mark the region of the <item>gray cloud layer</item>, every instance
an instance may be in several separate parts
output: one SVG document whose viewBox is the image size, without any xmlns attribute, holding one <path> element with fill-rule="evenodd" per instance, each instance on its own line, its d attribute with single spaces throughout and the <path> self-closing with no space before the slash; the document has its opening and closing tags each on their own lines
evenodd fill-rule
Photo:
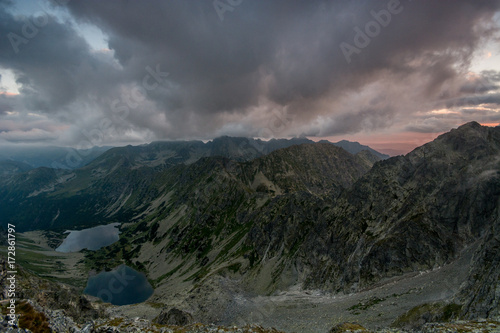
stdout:
<svg viewBox="0 0 500 333">
<path fill-rule="evenodd" d="M 416 114 L 442 107 L 474 106 L 484 103 L 500 104 L 497 94 L 487 94 L 498 90 L 498 72 L 492 71 L 474 79 L 466 76 L 474 52 L 484 41 L 495 37 L 497 32 L 492 16 L 500 10 L 499 1 L 353 1 L 245 0 L 224 13 L 221 21 L 212 1 L 68 1 L 67 8 L 75 21 L 96 25 L 108 36 L 110 51 L 97 52 L 90 47 L 76 28 L 52 15 L 46 16 L 36 35 L 19 44 L 17 53 L 7 35 L 13 32 L 21 36 L 26 22 L 7 11 L 11 3 L 0 0 L 0 67 L 13 70 L 21 87 L 19 97 L 0 96 L 0 116 L 15 122 L 21 119 L 4 113 L 15 106 L 20 113 L 36 112 L 61 130 L 60 139 L 74 144 L 83 138 L 97 144 L 122 141 L 189 138 L 209 138 L 223 134 L 258 136 L 316 135 L 325 136 L 388 128 L 394 126 L 416 131 L 428 131 L 450 125 L 442 118 L 437 126 L 429 126 L 429 120 Z M 364 30 L 371 25 L 371 29 L 363 45 L 356 44 L 356 28 Z M 347 60 L 340 45 L 344 42 L 358 49 Z M 422 127 L 401 125 L 410 120 L 422 122 Z M 379 16 L 378 31 L 372 22 L 376 22 L 375 13 Z M 36 122 L 24 117 L 24 123 Z"/>
</svg>

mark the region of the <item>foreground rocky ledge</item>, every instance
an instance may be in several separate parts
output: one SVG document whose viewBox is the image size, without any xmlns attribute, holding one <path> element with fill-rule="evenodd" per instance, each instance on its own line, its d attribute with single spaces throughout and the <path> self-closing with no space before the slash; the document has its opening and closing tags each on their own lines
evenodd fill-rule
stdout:
<svg viewBox="0 0 500 333">
<path fill-rule="evenodd" d="M 123 317 L 101 318 L 78 324 L 62 310 L 51 310 L 43 308 L 29 300 L 21 303 L 22 311 L 16 315 L 14 327 L 8 324 L 9 317 L 4 314 L 0 323 L 0 332 L 47 332 L 92 333 L 126 332 L 176 333 L 227 332 L 250 333 L 286 333 L 272 328 L 265 328 L 259 325 L 249 325 L 241 327 L 234 326 L 228 327 L 211 324 L 207 325 L 198 323 L 180 326 L 176 325 L 165 325 L 137 317 L 132 319 Z M 369 330 L 356 323 L 340 323 L 331 328 L 328 333 L 355 332 L 373 333 L 396 332 L 420 332 L 427 333 L 450 332 L 500 332 L 500 317 L 495 320 L 455 321 L 447 323 L 427 323 L 417 328 L 410 329 L 388 328 Z"/>
</svg>

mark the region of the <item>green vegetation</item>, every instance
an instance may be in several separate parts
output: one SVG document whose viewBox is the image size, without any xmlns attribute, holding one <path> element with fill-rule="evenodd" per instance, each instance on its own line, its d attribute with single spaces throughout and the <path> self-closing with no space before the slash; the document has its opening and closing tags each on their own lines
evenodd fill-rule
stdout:
<svg viewBox="0 0 500 333">
<path fill-rule="evenodd" d="M 237 273 L 240 269 L 242 265 L 241 263 L 236 263 L 234 264 L 233 264 L 227 267 L 227 269 L 233 273 Z"/>
<path fill-rule="evenodd" d="M 52 332 L 49 325 L 48 318 L 42 313 L 35 310 L 32 305 L 25 301 L 21 301 L 20 303 L 16 305 L 16 314 L 20 315 L 19 320 L 19 326 L 20 328 L 29 330 L 34 333 L 48 333 Z M 7 314 L 7 306 L 3 304 L 2 309 L 3 316 Z"/>
<path fill-rule="evenodd" d="M 165 303 L 155 302 L 147 301 L 149 302 L 146 302 L 148 305 L 156 309 L 161 309 L 165 307 L 166 305 Z"/>
<path fill-rule="evenodd" d="M 362 326 L 356 323 L 352 323 L 346 322 L 344 323 L 338 324 L 333 327 L 329 332 L 330 333 L 334 333 L 355 332 L 360 332 L 358 333 L 364 332 L 368 332 L 368 330 Z"/>
<path fill-rule="evenodd" d="M 165 274 L 164 274 L 154 281 L 155 284 L 158 284 L 165 279 L 169 278 L 171 276 L 177 272 L 178 271 L 184 266 L 184 263 L 181 263 L 173 269 Z"/>
<path fill-rule="evenodd" d="M 36 275 L 52 281 L 66 283 L 73 286 L 81 288 L 86 285 L 86 278 L 70 277 L 62 277 L 58 275 L 65 275 L 68 269 L 62 261 L 66 258 L 63 254 L 55 256 L 51 254 L 46 254 L 44 249 L 41 250 L 24 247 L 24 242 L 23 245 L 18 247 L 16 252 L 17 262 L 21 267 Z M 2 255 L 6 255 L 6 251 L 4 247 L 0 247 L 0 252 Z"/>
<path fill-rule="evenodd" d="M 462 309 L 462 305 L 457 304 L 453 303 L 449 303 L 444 306 L 442 310 L 442 317 L 441 321 L 449 322 L 451 319 L 455 319 L 458 318 L 460 313 Z"/>
<path fill-rule="evenodd" d="M 458 318 L 462 309 L 461 305 L 453 303 L 447 303 L 447 304 L 436 302 L 438 303 L 428 303 L 422 304 L 411 309 L 399 317 L 393 322 L 392 326 L 397 327 L 411 327 L 416 325 L 420 325 L 424 322 L 428 321 L 439 322 L 449 322 L 450 320 Z M 425 316 L 426 320 L 422 320 Z"/>
</svg>

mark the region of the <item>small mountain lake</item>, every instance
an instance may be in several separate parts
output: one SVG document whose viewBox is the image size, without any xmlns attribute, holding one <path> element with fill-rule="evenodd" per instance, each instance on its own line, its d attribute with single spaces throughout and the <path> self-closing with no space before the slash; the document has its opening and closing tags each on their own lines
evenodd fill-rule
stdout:
<svg viewBox="0 0 500 333">
<path fill-rule="evenodd" d="M 80 230 L 69 230 L 65 232 L 69 235 L 63 240 L 63 243 L 54 251 L 67 253 L 70 252 L 77 252 L 83 249 L 93 250 L 97 250 L 103 247 L 111 244 L 119 240 L 119 231 L 118 227 L 121 223 L 112 223 L 107 225 L 103 225 L 91 228 Z"/>
<path fill-rule="evenodd" d="M 138 303 L 146 301 L 152 294 L 154 290 L 148 281 L 145 275 L 125 265 L 121 265 L 109 272 L 102 272 L 89 278 L 87 285 L 84 291 L 87 294 L 98 297 L 105 302 L 115 305 L 125 305 Z"/>
</svg>

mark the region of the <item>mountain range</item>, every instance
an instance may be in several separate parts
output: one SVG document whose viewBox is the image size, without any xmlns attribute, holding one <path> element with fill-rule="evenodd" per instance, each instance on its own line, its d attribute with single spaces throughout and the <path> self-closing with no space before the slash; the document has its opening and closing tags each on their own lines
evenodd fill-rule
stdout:
<svg viewBox="0 0 500 333">
<path fill-rule="evenodd" d="M 194 149 L 189 153 L 192 162 L 203 156 L 223 156 L 238 160 L 247 160 L 265 155 L 275 150 L 305 143 L 314 143 L 314 141 L 304 138 L 280 139 L 273 139 L 266 141 L 258 139 L 230 137 L 218 137 L 206 143 L 199 141 L 192 141 L 188 142 L 182 141 L 160 141 L 140 146 L 123 148 L 139 153 L 145 154 L 153 152 L 164 151 L 165 155 L 175 152 L 181 160 L 171 160 L 172 164 L 182 161 L 182 148 Z M 46 147 L 26 146 L 18 147 L 6 146 L 0 148 L 0 176 L 24 172 L 30 169 L 45 167 L 57 169 L 77 169 L 88 164 L 105 152 L 113 147 L 109 146 L 93 147 L 89 149 L 79 149 L 68 147 L 60 147 L 50 146 Z M 367 146 L 362 145 L 357 142 L 343 140 L 333 144 L 343 148 L 349 152 L 355 154 L 366 149 L 382 159 L 390 158 L 389 156 L 378 152 Z M 329 141 L 323 140 L 321 142 L 330 143 Z M 156 161 L 162 158 L 157 156 Z"/>
<path fill-rule="evenodd" d="M 265 156 L 274 151 L 303 144 L 315 144 L 311 140 L 298 138 L 290 139 L 274 139 L 266 141 L 244 138 L 220 137 L 206 143 L 199 141 L 155 142 L 146 145 L 119 147 L 108 149 L 102 154 L 96 157 L 85 166 L 74 169 L 41 167 L 35 168 L 23 162 L 8 160 L 0 162 L 0 166 L 5 178 L 0 194 L 0 200 L 6 200 L 12 204 L 0 206 L 0 211 L 7 220 L 16 222 L 20 230 L 49 229 L 90 226 L 109 220 L 127 220 L 133 218 L 136 210 L 143 205 L 128 199 L 143 200 L 142 195 L 150 197 L 152 193 L 138 193 L 141 186 L 151 187 L 158 177 L 169 177 L 195 163 L 202 163 L 205 158 L 212 158 L 212 162 L 219 158 L 225 158 L 237 162 L 249 161 Z M 352 142 L 350 151 L 358 155 L 359 163 L 371 165 L 374 161 L 389 157 L 379 153 L 368 147 Z M 337 144 L 323 142 L 322 144 L 335 148 Z M 158 192 L 158 187 L 151 190 Z M 359 150 L 366 147 L 366 151 Z"/>
<path fill-rule="evenodd" d="M 155 288 L 153 299 L 160 300 L 185 290 L 189 298 L 205 297 L 198 292 L 223 277 L 237 281 L 238 290 L 259 295 L 268 295 L 297 286 L 303 289 L 345 294 L 357 293 L 404 274 L 433 270 L 457 261 L 464 250 L 471 250 L 475 258 L 460 268 L 467 272 L 457 291 L 446 300 L 455 304 L 454 313 L 459 318 L 489 318 L 500 315 L 500 269 L 498 263 L 500 256 L 500 128 L 490 128 L 471 122 L 449 132 L 403 156 L 389 158 L 364 147 L 342 141 L 335 145 L 325 142 L 313 143 L 306 139 L 260 141 L 252 139 L 223 137 L 210 142 L 155 142 L 148 145 L 111 148 L 85 166 L 72 170 L 40 168 L 18 173 L 2 179 L 0 194 L 0 213 L 7 221 L 15 223 L 20 230 L 81 228 L 111 222 L 125 222 L 119 241 L 98 251 L 85 253 L 87 262 L 95 270 L 110 269 L 122 262 L 146 273 Z M 200 305 L 194 310 L 199 319 L 212 320 L 221 314 Z"/>
<path fill-rule="evenodd" d="M 22 164 L 31 168 L 45 167 L 61 169 L 75 169 L 84 166 L 112 147 L 107 146 L 99 147 L 94 147 L 87 149 L 79 149 L 67 147 L 45 146 L 40 147 L 34 146 L 5 146 L 0 148 L 0 173 L 6 173 L 4 167 L 4 163 L 11 162 L 17 162 Z"/>
</svg>

